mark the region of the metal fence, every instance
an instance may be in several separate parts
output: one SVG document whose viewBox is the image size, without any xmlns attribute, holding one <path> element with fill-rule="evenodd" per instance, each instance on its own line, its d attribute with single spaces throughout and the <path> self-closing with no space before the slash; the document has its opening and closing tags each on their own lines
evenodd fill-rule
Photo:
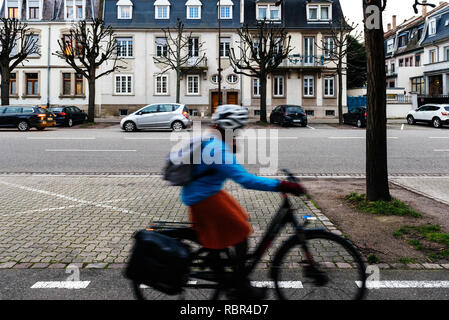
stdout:
<svg viewBox="0 0 449 320">
<path fill-rule="evenodd" d="M 423 105 L 431 103 L 438 104 L 449 104 L 449 95 L 428 96 L 424 95 L 418 95 L 418 107 L 420 107 Z"/>
</svg>

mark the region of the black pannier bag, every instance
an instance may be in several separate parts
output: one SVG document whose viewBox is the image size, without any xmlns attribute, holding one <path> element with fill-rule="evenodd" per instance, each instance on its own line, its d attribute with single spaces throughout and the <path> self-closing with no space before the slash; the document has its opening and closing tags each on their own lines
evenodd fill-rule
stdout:
<svg viewBox="0 0 449 320">
<path fill-rule="evenodd" d="M 141 230 L 134 235 L 135 242 L 125 273 L 126 277 L 139 283 L 144 284 L 164 293 L 170 295 L 175 295 L 181 293 L 183 286 L 187 285 L 190 260 L 190 250 L 188 246 L 175 239 L 153 231 L 145 230 Z"/>
</svg>

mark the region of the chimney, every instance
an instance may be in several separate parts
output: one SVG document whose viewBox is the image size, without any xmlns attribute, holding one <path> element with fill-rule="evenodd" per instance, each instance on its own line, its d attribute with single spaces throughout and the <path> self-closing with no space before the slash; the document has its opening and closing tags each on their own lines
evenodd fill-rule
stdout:
<svg viewBox="0 0 449 320">
<path fill-rule="evenodd" d="M 397 25 L 397 16 L 395 15 L 393 15 L 392 20 L 392 28 L 395 29 L 396 29 Z"/>
<path fill-rule="evenodd" d="M 422 15 L 425 16 L 427 15 L 427 8 L 426 3 L 427 5 L 427 0 L 423 0 L 422 3 L 423 4 L 422 9 Z"/>
<path fill-rule="evenodd" d="M 391 29 L 391 23 L 388 23 L 387 27 L 388 31 L 391 31 L 392 27 Z"/>
</svg>

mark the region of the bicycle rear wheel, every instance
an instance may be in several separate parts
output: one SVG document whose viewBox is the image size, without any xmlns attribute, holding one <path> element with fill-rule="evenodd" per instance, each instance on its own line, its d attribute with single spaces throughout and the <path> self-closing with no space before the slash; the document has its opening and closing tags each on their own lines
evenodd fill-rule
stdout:
<svg viewBox="0 0 449 320">
<path fill-rule="evenodd" d="M 300 245 L 298 238 L 294 236 L 283 245 L 277 253 L 272 266 L 271 275 L 275 283 L 276 292 L 281 300 L 356 300 L 363 299 L 365 292 L 366 273 L 364 263 L 361 256 L 351 243 L 336 235 L 325 231 L 315 230 L 306 230 L 305 234 L 308 250 L 315 262 L 315 267 L 311 267 Z"/>
</svg>

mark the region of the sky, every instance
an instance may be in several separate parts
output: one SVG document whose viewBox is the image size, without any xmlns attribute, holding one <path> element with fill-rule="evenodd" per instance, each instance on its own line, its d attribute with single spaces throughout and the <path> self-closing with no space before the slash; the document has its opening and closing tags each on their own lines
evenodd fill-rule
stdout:
<svg viewBox="0 0 449 320">
<path fill-rule="evenodd" d="M 397 25 L 401 24 L 405 19 L 408 19 L 415 15 L 413 8 L 414 0 L 387 0 L 387 4 L 386 9 L 383 14 L 384 30 L 387 31 L 387 24 L 392 22 L 392 16 L 397 14 Z M 362 6 L 363 0 L 340 0 L 344 14 L 350 22 L 353 22 L 357 24 L 362 28 L 363 11 Z M 432 3 L 438 5 L 440 1 L 438 0 L 429 0 L 428 3 Z M 422 7 L 418 5 L 419 14 L 423 13 L 422 12 Z M 427 8 L 428 12 L 434 8 L 428 7 Z"/>
</svg>

